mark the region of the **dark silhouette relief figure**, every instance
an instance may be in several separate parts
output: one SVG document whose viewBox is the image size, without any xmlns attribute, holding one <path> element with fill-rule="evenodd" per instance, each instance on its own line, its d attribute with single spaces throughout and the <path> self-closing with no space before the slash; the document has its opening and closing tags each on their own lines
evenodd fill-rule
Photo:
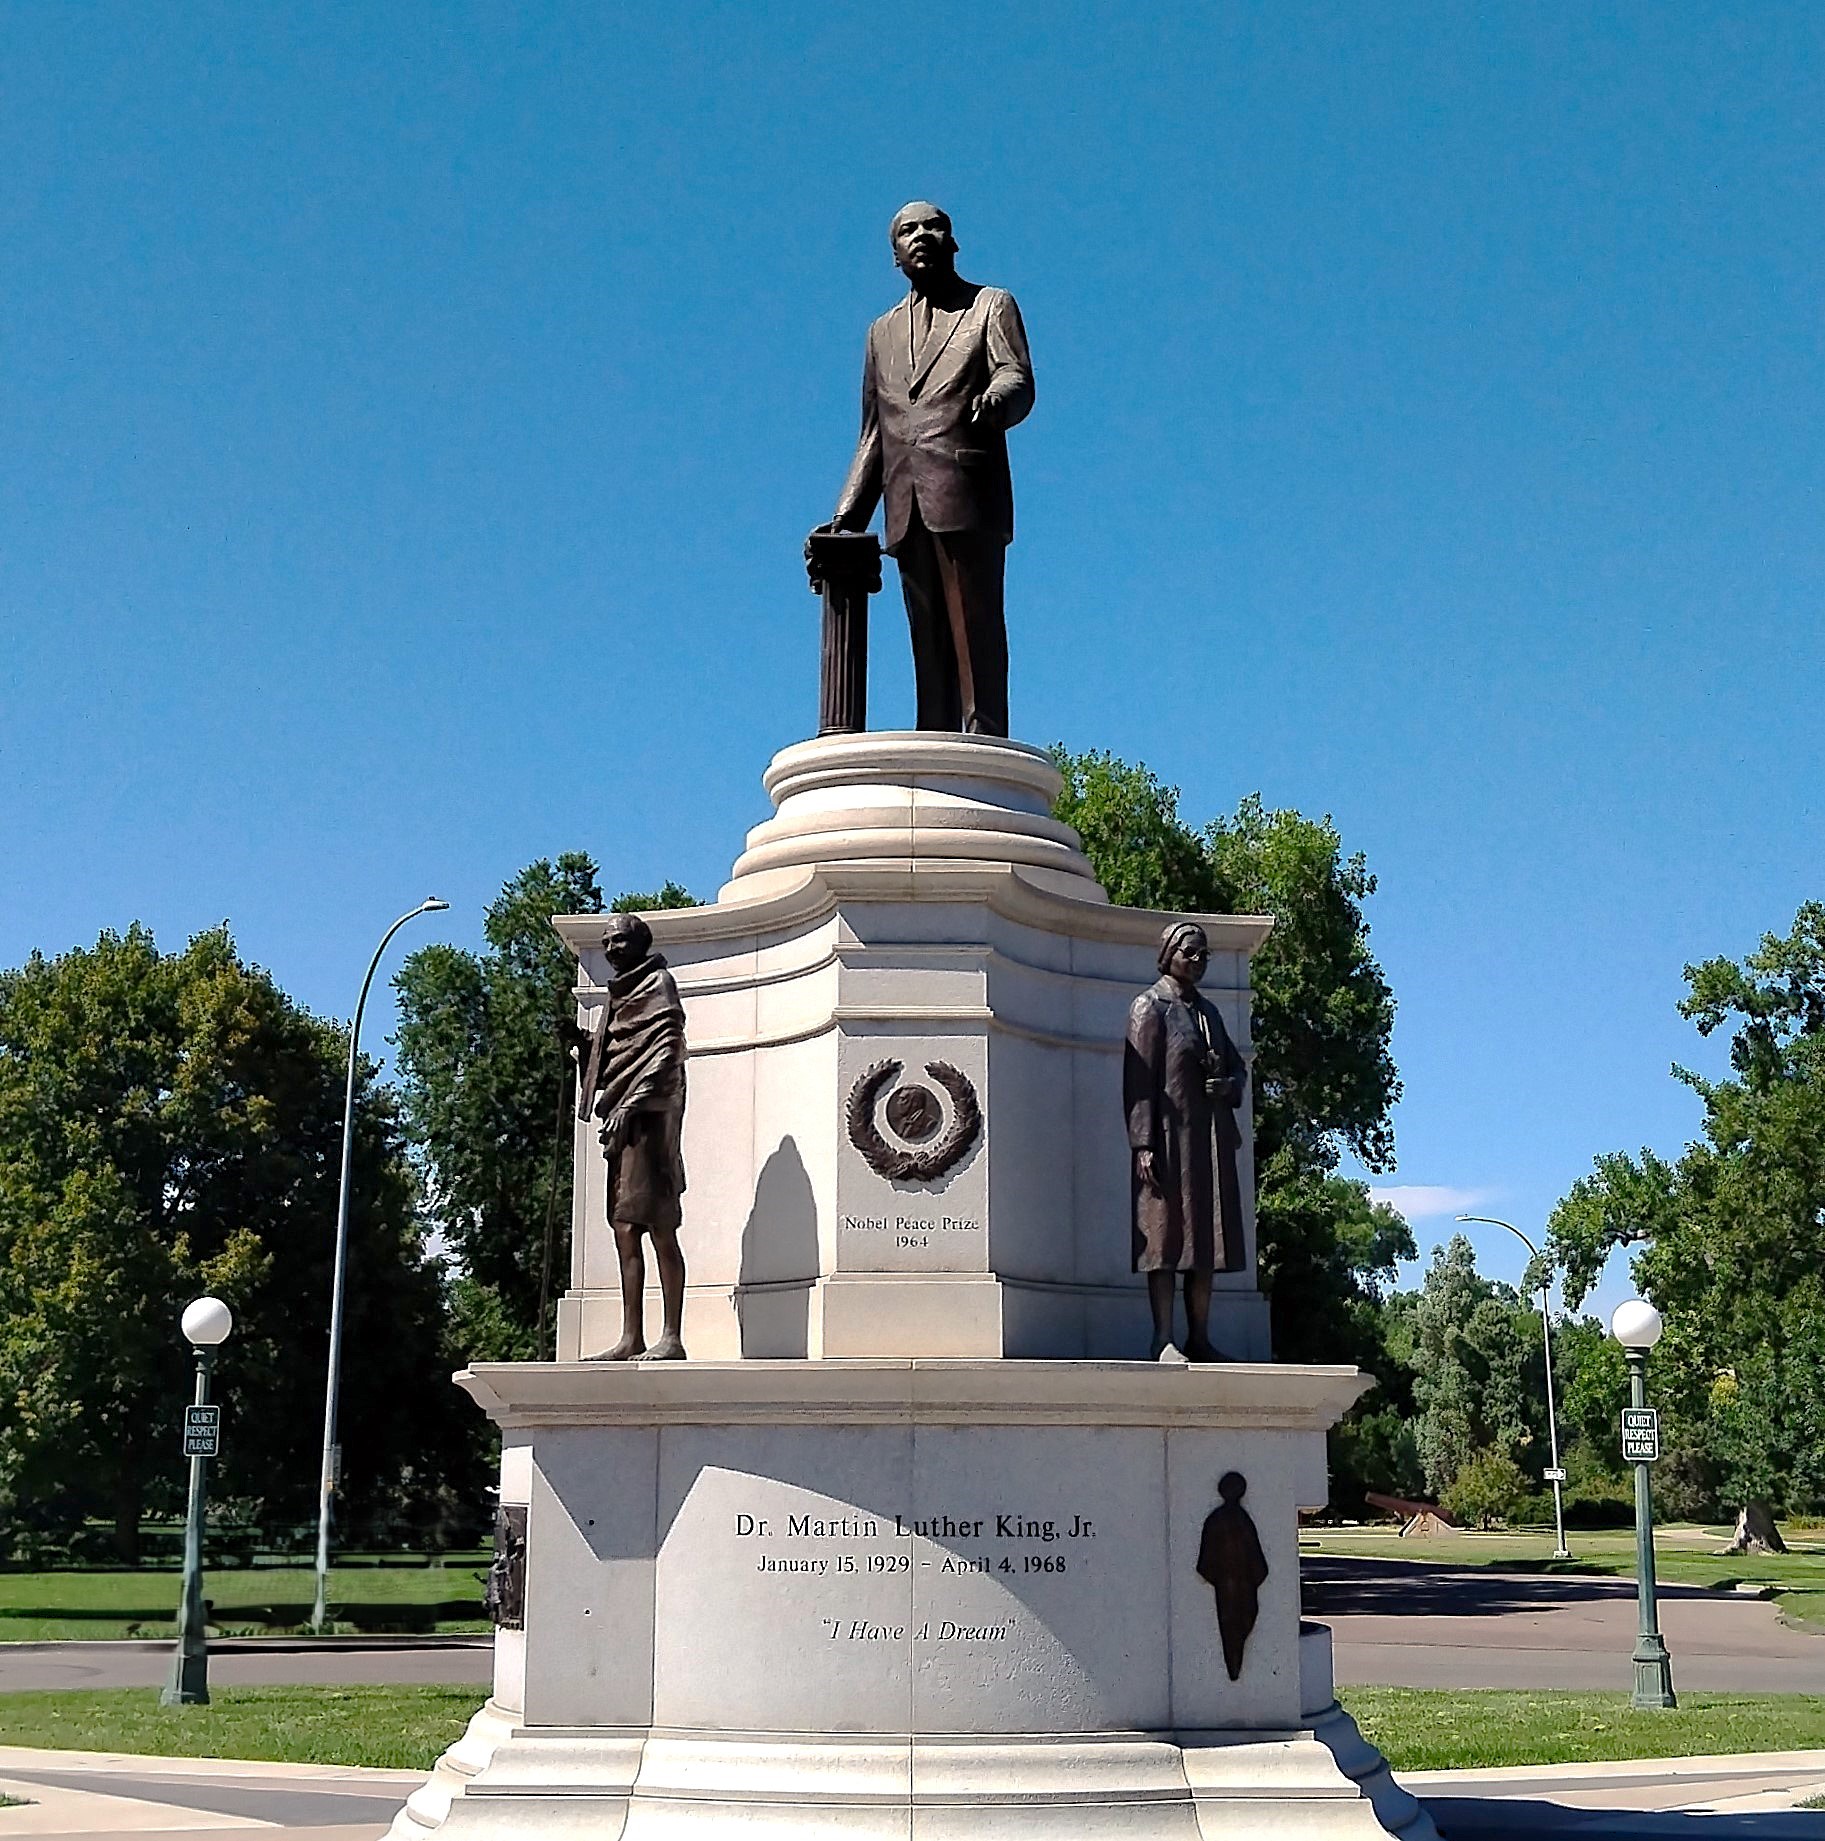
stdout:
<svg viewBox="0 0 1825 1841">
<path fill-rule="evenodd" d="M 1222 1502 L 1204 1521 L 1197 1563 L 1198 1574 L 1213 1588 L 1220 1637 L 1227 1671 L 1232 1682 L 1240 1679 L 1245 1646 L 1258 1618 L 1259 1589 L 1270 1573 L 1252 1518 L 1241 1503 L 1248 1484 L 1242 1474 L 1232 1471 L 1222 1477 L 1217 1488 Z"/>
<path fill-rule="evenodd" d="M 1224 1359 L 1208 1337 L 1213 1272 L 1241 1269 L 1245 1261 L 1237 1157 L 1241 1137 L 1236 1117 L 1248 1072 L 1217 1011 L 1196 989 L 1209 963 L 1208 939 L 1200 926 L 1182 921 L 1165 931 L 1159 953 L 1160 980 L 1133 1001 L 1129 1013 L 1124 1068 L 1124 1098 L 1132 1160 L 1133 1270 L 1146 1273 L 1154 1327 L 1152 1354 L 1157 1358 L 1173 1345 L 1174 1273 L 1183 1273 L 1188 1334 L 1183 1354 L 1193 1362 Z"/>
<path fill-rule="evenodd" d="M 827 531 L 865 531 L 877 503 L 884 503 L 885 548 L 899 566 L 914 659 L 917 728 L 1005 737 L 1009 732 L 1004 591 L 1005 551 L 1013 536 L 1013 499 L 1005 433 L 1028 414 L 1034 402 L 1033 373 L 1022 320 L 1011 293 L 963 280 L 953 265 L 958 246 L 947 214 L 927 201 L 904 206 L 889 226 L 895 261 L 909 282 L 909 294 L 870 327 L 863 366 L 861 439 Z"/>
<path fill-rule="evenodd" d="M 591 1033 L 575 1032 L 582 1061 L 577 1117 L 597 1119 L 608 1167 L 607 1206 L 618 1253 L 624 1326 L 618 1343 L 595 1359 L 683 1360 L 681 1325 L 686 1271 L 678 1239 L 685 1175 L 680 1146 L 685 1097 L 684 1015 L 677 988 L 663 957 L 653 952 L 651 931 L 636 914 L 614 915 L 603 941 L 611 975 Z M 645 1278 L 643 1237 L 652 1241 L 662 1289 L 664 1324 L 660 1341 L 646 1348 L 643 1315 Z"/>
</svg>

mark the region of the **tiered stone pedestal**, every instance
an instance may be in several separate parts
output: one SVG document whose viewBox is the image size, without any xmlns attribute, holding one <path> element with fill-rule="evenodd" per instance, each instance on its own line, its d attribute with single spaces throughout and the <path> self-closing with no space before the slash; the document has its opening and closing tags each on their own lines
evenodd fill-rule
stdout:
<svg viewBox="0 0 1825 1841">
<path fill-rule="evenodd" d="M 394 1824 L 394 1838 L 575 1836 L 637 1841 L 744 1835 L 908 1841 L 1433 1836 L 1431 1825 L 1333 1701 L 1327 1631 L 1299 1623 L 1297 1511 L 1325 1501 L 1325 1433 L 1367 1382 L 1353 1369 L 1271 1366 L 1249 1208 L 1243 1269 L 1218 1276 L 1211 1330 L 1237 1365 L 1152 1364 L 1143 1282 L 1129 1270 L 1130 1157 L 1120 1096 L 1126 1009 L 1155 978 L 1164 914 L 1112 907 L 1053 806 L 1060 780 L 1043 753 L 1013 742 L 888 733 L 828 736 L 783 751 L 766 775 L 776 814 L 755 829 L 715 905 L 648 916 L 683 993 L 689 1053 L 683 1239 L 689 1265 L 685 1364 L 590 1364 L 619 1334 L 618 1278 L 594 1124 L 577 1130 L 572 1285 L 559 1310 L 559 1363 L 481 1367 L 457 1377 L 503 1430 L 502 1503 L 527 1507 L 524 1629 L 498 1633 L 494 1696 Z M 1199 1540 L 1233 1469 L 1269 1566 L 1239 1679 L 1228 1677 Z M 1250 955 L 1269 932 L 1263 917 L 1201 916 L 1213 949 L 1205 989 L 1247 1052 Z M 898 1124 L 960 1130 L 965 1089 L 981 1116 L 955 1161 L 923 1178 L 886 1174 L 858 1114 L 894 1149 Z M 579 1014 L 589 1021 L 606 980 L 599 915 L 554 923 L 579 956 Z M 1252 1134 L 1243 1115 L 1242 1186 L 1253 1197 Z"/>
<path fill-rule="evenodd" d="M 499 1635 L 494 1697 L 393 1825 L 393 1838 L 580 1835 L 650 1841 L 742 1834 L 945 1841 L 1078 1837 L 1231 1841 L 1268 1836 L 1431 1836 L 1430 1824 L 1333 1702 L 1327 1630 L 1299 1623 L 1296 1510 L 1323 1495 L 1324 1431 L 1366 1383 L 1354 1369 L 1086 1362 L 865 1361 L 480 1366 L 459 1379 L 504 1429 L 503 1500 L 528 1505 L 526 1627 Z M 1228 1470 L 1240 1471 L 1269 1568 L 1239 1681 L 1227 1677 L 1210 1589 L 1196 1572 L 1201 1533 Z"/>
<path fill-rule="evenodd" d="M 1043 752 L 1009 741 L 892 733 L 824 738 L 783 750 L 765 777 L 777 814 L 754 830 L 716 904 L 647 916 L 682 991 L 690 1053 L 683 1238 L 690 1266 L 685 1338 L 694 1357 L 926 1355 L 1124 1358 L 1146 1356 L 1150 1331 L 1142 1283 L 1130 1270 L 1130 1162 L 1120 1088 L 1127 1006 L 1158 977 L 1157 944 L 1172 915 L 1109 905 L 1071 831 L 1049 815 L 1060 777 Z M 954 1066 L 973 1086 L 985 1124 L 961 1162 L 930 1182 L 891 1179 L 871 1168 L 846 1131 L 846 1106 L 864 1072 L 886 1059 L 939 1093 L 926 1068 Z M 604 1208 L 605 1165 L 592 1126 L 576 1135 L 572 1286 L 559 1308 L 558 1354 L 586 1358 L 619 1338 L 619 1271 Z M 1204 987 L 1245 1052 L 1249 1041 L 1249 956 L 1270 931 L 1265 917 L 1200 916 L 1214 949 Z M 1231 1356 L 1266 1359 L 1269 1320 L 1255 1283 L 1252 1199 L 1244 1222 L 1245 1268 L 1217 1277 L 1212 1335 Z M 580 959 L 579 1012 L 587 1024 L 606 976 L 600 916 L 555 922 Z M 1253 1198 L 1252 1131 L 1243 1117 L 1242 1190 Z"/>
</svg>

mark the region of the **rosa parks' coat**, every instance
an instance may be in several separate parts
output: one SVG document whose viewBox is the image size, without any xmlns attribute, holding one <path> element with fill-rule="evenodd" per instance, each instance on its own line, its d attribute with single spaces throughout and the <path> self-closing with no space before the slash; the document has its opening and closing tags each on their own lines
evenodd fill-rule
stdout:
<svg viewBox="0 0 1825 1841">
<path fill-rule="evenodd" d="M 1213 1005 L 1194 992 L 1189 1002 L 1172 979 L 1164 976 L 1131 1004 L 1124 1058 L 1124 1099 L 1131 1150 L 1151 1151 L 1163 1194 L 1156 1195 L 1133 1175 L 1133 1270 L 1239 1270 L 1243 1264 L 1242 1208 L 1237 1162 L 1240 1137 L 1236 1116 L 1248 1069 Z"/>
</svg>

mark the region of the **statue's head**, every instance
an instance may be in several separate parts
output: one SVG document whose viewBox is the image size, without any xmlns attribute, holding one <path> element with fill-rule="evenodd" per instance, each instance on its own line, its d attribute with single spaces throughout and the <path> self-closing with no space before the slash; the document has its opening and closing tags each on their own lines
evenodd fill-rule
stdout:
<svg viewBox="0 0 1825 1841">
<path fill-rule="evenodd" d="M 1207 936 L 1201 926 L 1190 922 L 1179 922 L 1168 928 L 1162 937 L 1158 959 L 1159 970 L 1188 986 L 1195 986 L 1200 982 L 1208 965 L 1209 951 Z"/>
<path fill-rule="evenodd" d="M 1247 1486 L 1246 1480 L 1240 1472 L 1230 1471 L 1222 1476 L 1218 1484 L 1218 1493 L 1224 1503 L 1233 1505 L 1239 1502 L 1246 1492 Z"/>
<path fill-rule="evenodd" d="M 621 913 L 611 917 L 603 937 L 603 948 L 610 965 L 616 973 L 622 973 L 641 963 L 652 950 L 652 935 L 649 927 L 637 914 Z"/>
<path fill-rule="evenodd" d="M 895 264 L 916 284 L 954 272 L 954 258 L 958 248 L 948 214 L 929 201 L 917 200 L 904 205 L 892 218 L 890 232 Z"/>
</svg>

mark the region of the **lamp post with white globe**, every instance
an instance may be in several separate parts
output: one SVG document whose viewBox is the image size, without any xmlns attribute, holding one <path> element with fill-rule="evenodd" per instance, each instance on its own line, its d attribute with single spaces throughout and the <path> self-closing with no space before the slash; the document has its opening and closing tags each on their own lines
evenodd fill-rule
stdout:
<svg viewBox="0 0 1825 1841">
<path fill-rule="evenodd" d="M 170 1679 L 160 1697 L 166 1706 L 208 1704 L 206 1628 L 202 1581 L 202 1540 L 204 1523 L 206 1464 L 219 1450 L 219 1409 L 209 1406 L 209 1382 L 216 1350 L 227 1338 L 234 1322 L 228 1306 L 214 1297 L 203 1297 L 192 1302 L 181 1315 L 181 1329 L 193 1348 L 195 1360 L 195 1402 L 185 1417 L 184 1448 L 190 1459 L 190 1469 L 183 1574 L 178 1615 L 178 1637 Z"/>
<path fill-rule="evenodd" d="M 1624 1456 L 1635 1463 L 1639 1626 L 1633 1658 L 1635 1678 L 1631 1704 L 1638 1708 L 1674 1708 L 1676 1704 L 1668 1651 L 1658 1628 L 1650 1476 L 1650 1465 L 1658 1455 L 1658 1417 L 1647 1405 L 1645 1378 L 1648 1352 L 1660 1339 L 1664 1326 L 1660 1313 L 1644 1300 L 1624 1301 L 1611 1316 L 1611 1331 L 1624 1350 L 1630 1373 L 1630 1408 L 1623 1421 Z"/>
</svg>

